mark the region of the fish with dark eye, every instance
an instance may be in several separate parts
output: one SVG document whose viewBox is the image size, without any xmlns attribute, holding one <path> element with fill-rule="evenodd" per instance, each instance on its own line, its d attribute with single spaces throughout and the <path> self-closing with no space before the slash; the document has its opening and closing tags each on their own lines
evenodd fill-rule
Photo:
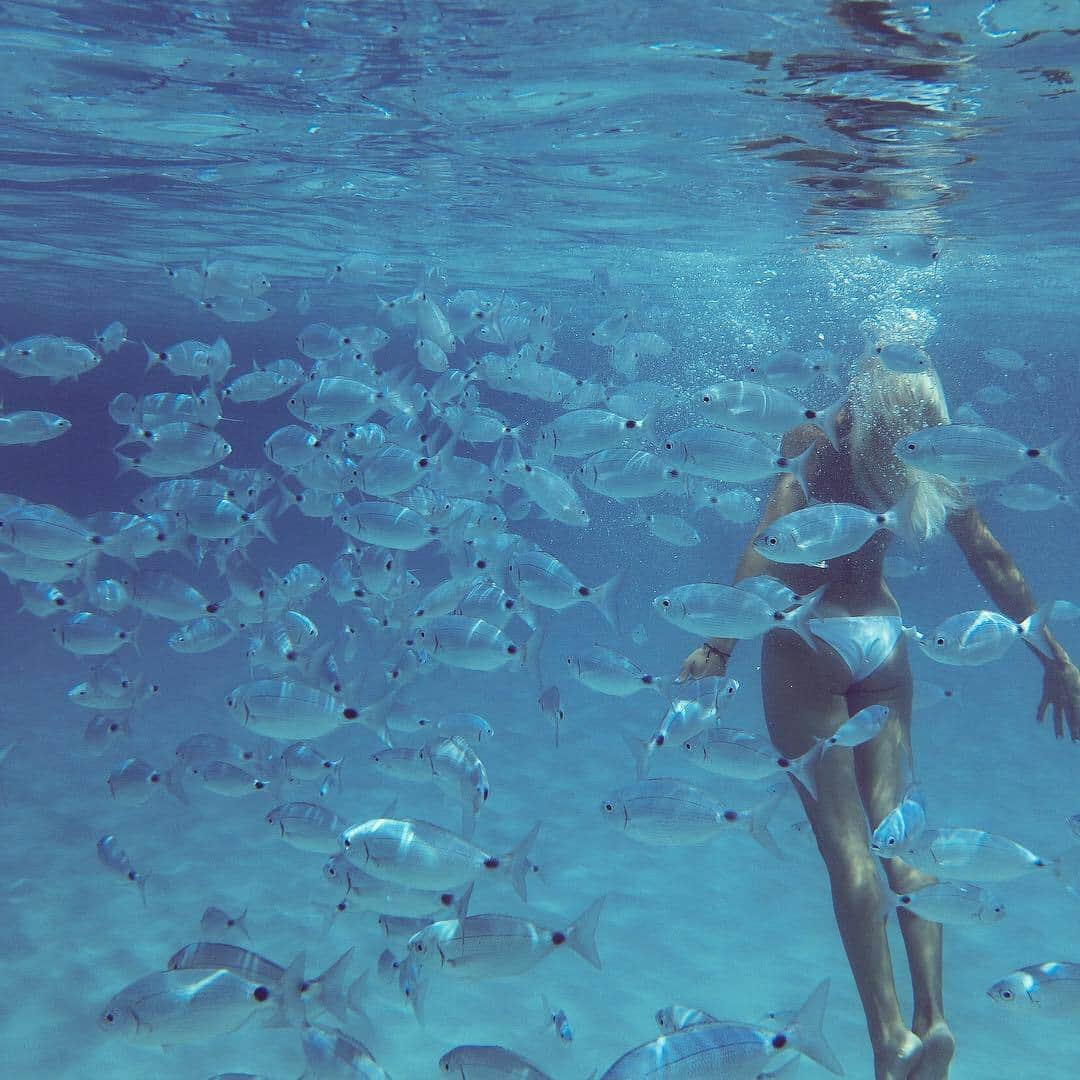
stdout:
<svg viewBox="0 0 1080 1080">
<path fill-rule="evenodd" d="M 186 803 L 187 797 L 182 784 L 183 765 L 179 762 L 167 770 L 161 770 L 140 758 L 129 758 L 114 768 L 107 778 L 106 783 L 113 798 L 120 802 L 135 805 L 141 805 L 151 798 L 155 789 L 165 789 L 180 801 Z"/>
<path fill-rule="evenodd" d="M 115 836 L 110 834 L 100 838 L 97 844 L 97 852 L 99 861 L 114 875 L 124 882 L 136 885 L 139 890 L 143 905 L 146 906 L 145 887 L 151 875 L 137 870 L 129 856 L 120 846 Z"/>
<path fill-rule="evenodd" d="M 233 933 L 240 933 L 247 939 L 251 939 L 246 924 L 247 908 L 238 916 L 231 916 L 226 911 L 219 907 L 211 905 L 206 908 L 200 920 L 200 929 L 207 935 L 214 938 L 221 938 Z"/>
</svg>

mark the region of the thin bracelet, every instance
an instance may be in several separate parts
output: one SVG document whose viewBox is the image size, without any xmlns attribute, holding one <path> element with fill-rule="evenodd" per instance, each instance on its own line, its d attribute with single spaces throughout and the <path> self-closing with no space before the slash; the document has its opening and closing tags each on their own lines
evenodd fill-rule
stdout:
<svg viewBox="0 0 1080 1080">
<path fill-rule="evenodd" d="M 730 660 L 732 654 L 716 648 L 706 641 L 702 644 L 706 652 L 706 663 L 710 661 L 713 654 L 723 656 L 726 660 Z"/>
</svg>

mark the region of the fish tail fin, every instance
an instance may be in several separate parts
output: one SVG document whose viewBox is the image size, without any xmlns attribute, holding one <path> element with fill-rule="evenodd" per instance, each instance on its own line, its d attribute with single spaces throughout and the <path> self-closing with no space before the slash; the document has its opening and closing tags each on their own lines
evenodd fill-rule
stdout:
<svg viewBox="0 0 1080 1080">
<path fill-rule="evenodd" d="M 245 908 L 242 913 L 234 921 L 235 926 L 241 931 L 246 939 L 250 941 L 251 940 L 251 936 L 247 928 L 246 919 L 248 912 L 248 907 Z"/>
<path fill-rule="evenodd" d="M 280 1004 L 280 1013 L 288 1024 L 302 1026 L 306 1023 L 306 1010 L 302 996 L 308 988 L 304 973 L 305 961 L 305 953 L 301 951 L 284 972 L 281 979 L 282 997 Z"/>
<path fill-rule="evenodd" d="M 624 575 L 621 570 L 608 580 L 591 592 L 589 598 L 603 617 L 614 630 L 618 632 L 617 602 Z"/>
<path fill-rule="evenodd" d="M 800 757 L 790 760 L 789 767 L 792 774 L 806 790 L 815 801 L 817 802 L 816 771 L 820 761 L 829 746 L 825 740 L 816 740 L 814 746 Z"/>
<path fill-rule="evenodd" d="M 821 586 L 808 595 L 798 608 L 784 616 L 784 626 L 796 633 L 814 652 L 818 651 L 817 641 L 810 627 L 810 621 L 815 617 L 816 608 L 824 593 L 825 586 Z"/>
<path fill-rule="evenodd" d="M 146 886 L 148 881 L 152 875 L 150 872 L 145 874 L 140 874 L 135 880 L 140 893 L 141 898 L 144 909 L 148 907 L 146 892 Z"/>
<path fill-rule="evenodd" d="M 795 1074 L 798 1070 L 801 1062 L 801 1058 L 796 1056 L 782 1066 L 774 1070 L 757 1074 L 757 1080 L 792 1080 Z"/>
<path fill-rule="evenodd" d="M 885 527 L 908 543 L 913 544 L 917 541 L 913 521 L 913 513 L 918 491 L 918 486 L 910 483 L 898 502 L 884 514 Z"/>
<path fill-rule="evenodd" d="M 593 902 L 567 929 L 566 934 L 567 942 L 571 948 L 599 970 L 602 966 L 595 940 L 600 914 L 607 896 L 602 896 Z"/>
<path fill-rule="evenodd" d="M 782 471 L 789 473 L 793 476 L 799 484 L 808 502 L 812 501 L 807 482 L 810 464 L 816 448 L 816 442 L 812 442 L 803 452 L 792 458 L 782 458 L 778 460 L 785 462 Z"/>
<path fill-rule="evenodd" d="M 541 828 L 541 822 L 537 822 L 530 831 L 504 859 L 509 865 L 511 880 L 515 891 L 523 901 L 527 901 L 527 877 L 533 865 L 530 856 L 531 849 Z"/>
<path fill-rule="evenodd" d="M 838 450 L 840 449 L 840 438 L 837 424 L 838 416 L 847 401 L 846 394 L 825 408 L 816 412 L 810 422 L 820 429 L 826 436 L 833 447 Z"/>
<path fill-rule="evenodd" d="M 427 981 L 423 976 L 422 971 L 410 953 L 400 968 L 399 981 L 399 986 L 403 996 L 413 1011 L 418 1022 L 423 1024 L 425 1019 L 424 1004 L 427 986 Z"/>
<path fill-rule="evenodd" d="M 345 982 L 348 967 L 354 949 L 350 947 L 319 976 L 311 982 L 319 987 L 319 998 L 321 1005 L 344 1023 L 348 1022 L 349 992 Z"/>
<path fill-rule="evenodd" d="M 750 811 L 750 835 L 763 847 L 778 858 L 783 858 L 783 853 L 768 827 L 769 822 L 785 793 L 783 787 L 772 793 L 764 802 Z"/>
<path fill-rule="evenodd" d="M 1066 433 L 1045 447 L 1040 448 L 1037 460 L 1056 475 L 1064 482 L 1071 485 L 1071 480 L 1064 467 L 1064 455 L 1072 439 L 1071 433 Z"/>
<path fill-rule="evenodd" d="M 1021 636 L 1034 650 L 1051 660 L 1055 659 L 1046 634 L 1047 623 L 1053 612 L 1054 602 L 1050 602 L 1040 606 L 1037 610 L 1019 624 Z"/>
<path fill-rule="evenodd" d="M 250 515 L 249 522 L 262 536 L 270 542 L 276 545 L 277 541 L 269 520 L 275 508 L 275 503 L 271 502 L 266 504 L 261 508 L 255 511 Z"/>
<path fill-rule="evenodd" d="M 466 918 L 475 886 L 475 881 L 468 886 L 468 887 L 452 905 L 453 917 L 460 920 Z"/>
<path fill-rule="evenodd" d="M 648 776 L 652 754 L 656 745 L 654 737 L 648 740 L 642 740 L 624 732 L 624 740 L 634 760 L 637 779 L 642 780 Z"/>
<path fill-rule="evenodd" d="M 836 1075 L 843 1075 L 844 1071 L 838 1059 L 826 1041 L 821 1029 L 831 980 L 825 978 L 812 992 L 787 1029 L 795 1048 L 802 1054 Z"/>
<path fill-rule="evenodd" d="M 135 469 L 137 462 L 136 458 L 129 457 L 120 453 L 114 447 L 113 455 L 117 462 L 118 470 L 117 476 L 119 477 Z"/>
<path fill-rule="evenodd" d="M 186 770 L 183 761 L 178 761 L 162 774 L 166 789 L 176 798 L 185 805 L 189 805 L 189 798 L 183 784 L 183 778 Z"/>
<path fill-rule="evenodd" d="M 545 637 L 543 626 L 537 626 L 525 644 L 521 646 L 521 665 L 523 670 L 531 674 L 535 679 L 538 686 L 543 687 L 541 664 L 541 652 Z"/>
<path fill-rule="evenodd" d="M 146 352 L 147 360 L 147 365 L 145 371 L 148 372 L 155 366 L 163 362 L 162 354 L 152 349 L 147 343 L 143 342 L 143 345 Z"/>
</svg>

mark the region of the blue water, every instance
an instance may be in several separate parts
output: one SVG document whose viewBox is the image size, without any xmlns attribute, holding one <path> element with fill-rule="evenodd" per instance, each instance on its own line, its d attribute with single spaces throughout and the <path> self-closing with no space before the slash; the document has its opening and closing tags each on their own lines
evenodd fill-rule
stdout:
<svg viewBox="0 0 1080 1080">
<path fill-rule="evenodd" d="M 377 301 L 411 293 L 427 267 L 441 270 L 440 303 L 464 288 L 551 308 L 556 367 L 615 389 L 626 383 L 588 333 L 616 310 L 671 344 L 670 356 L 641 362 L 636 377 L 670 389 L 658 432 L 698 423 L 696 392 L 786 347 L 858 356 L 864 320 L 914 329 L 939 368 L 951 409 L 971 402 L 987 422 L 1037 447 L 1077 427 L 1078 150 L 1075 87 L 1080 7 L 1046 0 L 964 0 L 946 5 L 786 2 L 779 5 L 417 3 L 224 4 L 16 3 L 4 5 L 0 216 L 0 331 L 8 342 L 41 333 L 84 341 L 118 318 L 131 341 L 79 380 L 20 379 L 0 369 L 3 410 L 45 409 L 72 420 L 70 433 L 41 445 L 0 447 L 0 491 L 80 515 L 124 510 L 155 480 L 117 471 L 111 449 L 123 433 L 106 411 L 116 393 L 190 392 L 192 381 L 146 365 L 143 347 L 226 337 L 239 375 L 255 360 L 298 358 L 295 336 L 308 322 L 378 325 L 392 334 L 379 368 L 415 371 L 414 328 L 393 328 Z M 314 782 L 228 800 L 188 782 L 189 806 L 158 790 L 142 807 L 113 800 L 104 780 L 128 756 L 169 768 L 178 742 L 202 730 L 262 748 L 224 707 L 224 696 L 249 677 L 246 631 L 216 652 L 186 657 L 166 647 L 175 624 L 124 610 L 117 621 L 139 629 L 140 652 L 124 647 L 115 659 L 162 690 L 130 716 L 131 735 L 97 755 L 82 734 L 91 715 L 66 696 L 97 661 L 60 650 L 50 633 L 58 620 L 21 611 L 20 580 L 0 581 L 0 736 L 4 834 L 0 899 L 7 992 L 0 1020 L 6 1076 L 192 1078 L 232 1071 L 292 1079 L 306 1070 L 298 1029 L 250 1022 L 233 1033 L 159 1049 L 98 1028 L 108 999 L 196 939 L 208 904 L 247 914 L 251 948 L 283 965 L 303 950 L 310 975 L 353 947 L 350 982 L 368 970 L 363 1007 L 346 1025 L 396 1079 L 435 1075 L 439 1056 L 459 1043 L 505 1044 L 557 1078 L 600 1074 L 628 1048 L 656 1037 L 655 1010 L 674 1001 L 745 1021 L 797 1006 L 823 977 L 833 980 L 823 1029 L 850 1077 L 873 1075 L 863 1018 L 833 921 L 825 874 L 791 796 L 773 822 L 783 861 L 740 836 L 693 847 L 645 847 L 612 831 L 598 807 L 634 774 L 622 735 L 649 736 L 665 707 L 656 693 L 605 698 L 571 679 L 564 658 L 600 641 L 659 675 L 673 673 L 698 640 L 656 617 L 651 598 L 678 584 L 729 581 L 752 528 L 693 507 L 684 493 L 619 503 L 579 488 L 591 521 L 581 530 L 530 515 L 509 528 L 562 559 L 589 586 L 623 572 L 617 633 L 588 606 L 543 612 L 542 685 L 558 684 L 567 716 L 557 750 L 530 671 L 470 672 L 429 661 L 401 692 L 395 740 L 420 745 L 418 718 L 465 710 L 484 714 L 497 734 L 479 747 L 492 784 L 475 829 L 478 844 L 501 854 L 542 819 L 535 856 L 546 872 L 523 905 L 503 883 L 480 883 L 472 911 L 518 914 L 558 927 L 606 894 L 598 938 L 602 972 L 564 954 L 510 979 L 432 981 L 422 1025 L 373 969 L 387 943 L 372 915 L 328 920 L 338 896 L 319 872 L 324 856 L 287 847 L 263 819 L 277 801 L 322 801 L 351 823 L 394 811 L 458 828 L 458 803 L 431 787 L 393 781 L 368 761 L 381 744 L 366 728 L 346 727 L 312 741 L 331 758 L 345 757 L 342 785 L 322 799 Z M 915 677 L 959 691 L 960 702 L 915 716 L 915 755 L 932 822 L 992 829 L 1051 857 L 1071 848 L 1078 751 L 1034 722 L 1041 668 L 1019 647 L 991 667 L 942 667 L 917 654 Z M 1056 880 L 1031 875 L 995 886 L 1009 912 L 999 925 L 946 929 L 944 998 L 959 1050 L 950 1076 L 965 1080 L 1069 1077 L 1080 1046 L 1072 1022 L 993 1004 L 985 989 L 1012 969 L 1049 960 L 1075 960 L 1076 900 Z M 1021 567 L 1037 600 L 1077 599 L 1075 509 L 1022 514 L 999 505 L 993 485 L 978 489 L 979 510 Z M 907 623 L 928 631 L 951 613 L 991 605 L 947 536 L 913 552 L 924 573 L 892 583 Z M 259 324 L 226 323 L 173 290 L 162 267 L 193 267 L 227 257 L 268 275 L 274 315 Z M 247 551 L 257 566 L 280 575 L 302 560 L 326 572 L 345 539 L 332 523 L 287 511 Z M 356 658 L 338 662 L 358 704 L 378 699 L 413 630 L 406 597 L 390 630 L 361 632 Z M 224 407 L 230 466 L 280 472 L 263 457 L 262 440 L 292 419 L 283 400 Z M 524 446 L 563 409 L 480 384 L 481 402 L 525 427 Z M 653 775 L 681 776 L 740 808 L 762 801 L 764 787 L 711 777 L 668 753 Z M 755 642 L 744 643 L 730 669 L 742 684 L 732 725 L 763 732 Z M 170 572 L 220 601 L 230 592 L 214 563 L 156 554 L 139 567 Z M 148 880 L 145 905 L 98 862 L 95 843 L 113 833 Z M 873 254 L 881 236 L 933 237 L 941 254 L 928 266 L 895 265 Z M 673 548 L 649 534 L 640 512 L 682 513 L 703 535 L 698 548 Z M 303 607 L 328 642 L 365 614 L 322 593 Z M 447 577 L 447 555 L 436 545 L 401 556 L 421 595 Z M 376 267 L 361 283 L 326 282 L 332 265 L 359 251 Z M 566 1009 L 576 1031 L 572 1050 L 558 1044 L 540 996 Z M 1026 369 L 1002 373 L 982 359 L 995 346 L 1021 353 Z M 498 347 L 470 337 L 449 358 L 461 369 Z M 840 390 L 821 379 L 799 394 L 819 406 Z M 896 929 L 893 954 L 904 1009 L 911 999 Z M 88 577 L 122 577 L 130 568 L 104 556 Z M 1013 478 L 1068 489 L 1048 473 L 1030 469 Z M 1004 405 L 978 401 L 990 384 L 1008 392 Z M 1075 624 L 1061 626 L 1062 644 L 1080 650 Z M 490 463 L 490 445 L 456 450 Z M 508 486 L 496 498 L 508 509 L 521 495 Z"/>
</svg>

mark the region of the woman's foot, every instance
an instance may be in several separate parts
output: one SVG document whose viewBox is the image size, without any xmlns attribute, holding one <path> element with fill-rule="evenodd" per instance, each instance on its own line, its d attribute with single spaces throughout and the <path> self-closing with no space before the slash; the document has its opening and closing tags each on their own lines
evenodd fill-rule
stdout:
<svg viewBox="0 0 1080 1080">
<path fill-rule="evenodd" d="M 920 1064 L 923 1050 L 922 1040 L 912 1032 L 903 1030 L 897 1037 L 879 1052 L 875 1054 L 875 1080 L 900 1080 L 917 1075 L 914 1071 Z"/>
<path fill-rule="evenodd" d="M 923 1046 L 923 1051 L 918 1067 L 909 1075 L 915 1080 L 947 1080 L 950 1064 L 955 1048 L 955 1039 L 950 1029 L 944 1020 L 939 1020 L 919 1033 Z"/>
</svg>

